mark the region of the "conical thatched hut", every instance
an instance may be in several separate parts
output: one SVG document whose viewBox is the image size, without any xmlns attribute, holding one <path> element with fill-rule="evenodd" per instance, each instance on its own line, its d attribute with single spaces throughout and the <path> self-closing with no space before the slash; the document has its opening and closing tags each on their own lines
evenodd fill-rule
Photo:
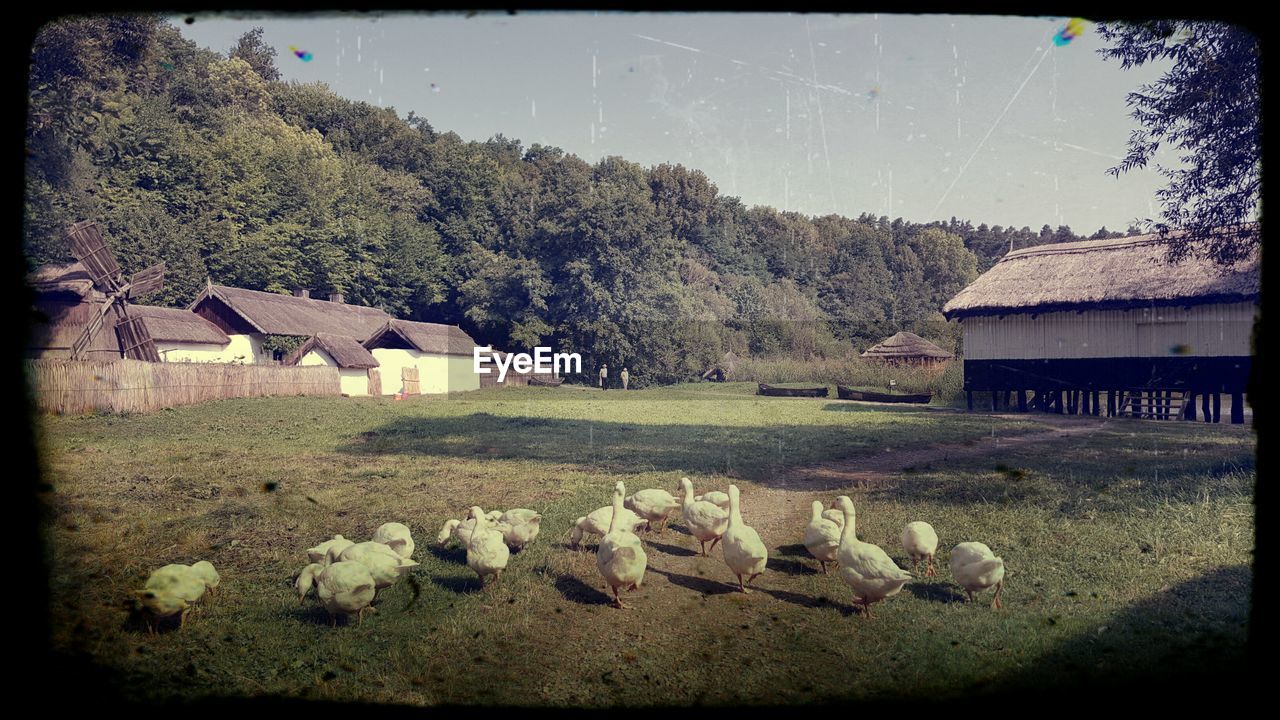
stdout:
<svg viewBox="0 0 1280 720">
<path fill-rule="evenodd" d="M 862 353 L 861 357 L 888 363 L 930 366 L 944 363 L 953 358 L 952 354 L 916 334 L 903 331 L 896 334 Z"/>
<path fill-rule="evenodd" d="M 731 378 L 736 371 L 737 366 L 739 359 L 732 351 L 728 351 L 722 357 L 720 361 L 705 372 L 702 376 L 702 380 L 709 380 L 717 382 L 724 382 Z"/>
</svg>

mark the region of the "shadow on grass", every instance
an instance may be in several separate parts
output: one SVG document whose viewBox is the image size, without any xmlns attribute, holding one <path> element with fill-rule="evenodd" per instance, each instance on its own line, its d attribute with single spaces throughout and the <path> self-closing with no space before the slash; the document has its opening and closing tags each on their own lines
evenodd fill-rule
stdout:
<svg viewBox="0 0 1280 720">
<path fill-rule="evenodd" d="M 665 577 L 673 584 L 708 595 L 714 595 L 735 592 L 740 592 L 736 585 L 736 580 L 732 583 L 703 578 L 666 571 L 650 567 L 647 571 L 656 573 Z"/>
<path fill-rule="evenodd" d="M 958 590 L 952 585 L 942 582 L 928 582 L 923 579 L 919 579 L 906 585 L 906 590 L 918 599 L 946 604 L 966 601 L 966 595 Z"/>
<path fill-rule="evenodd" d="M 479 576 L 433 576 L 430 579 L 435 585 L 442 588 L 458 594 L 467 594 L 481 591 L 482 585 Z"/>
<path fill-rule="evenodd" d="M 292 620 L 300 624 L 322 626 L 327 627 L 331 625 L 331 619 L 329 613 L 321 606 L 312 601 L 306 604 L 300 604 L 287 610 L 286 615 Z M 343 622 L 340 617 L 339 623 Z"/>
<path fill-rule="evenodd" d="M 647 544 L 653 548 L 669 555 L 681 557 L 693 557 L 698 555 L 698 552 L 693 550 L 669 544 L 650 541 Z"/>
<path fill-rule="evenodd" d="M 809 565 L 801 561 L 774 557 L 769 557 L 767 564 L 767 570 L 776 571 L 793 576 L 800 575 L 810 575 L 821 574 L 820 568 Z M 812 561 L 816 564 L 816 560 Z"/>
<path fill-rule="evenodd" d="M 586 605 L 613 604 L 613 598 L 604 592 L 588 584 L 572 574 L 558 572 L 546 566 L 539 566 L 533 570 L 534 574 L 542 577 L 551 578 L 556 589 L 565 599 L 578 604 Z"/>
<path fill-rule="evenodd" d="M 1233 687 L 1251 674 L 1246 643 L 1253 572 L 1246 564 L 1216 569 L 1138 602 L 1110 618 L 1099 619 L 1096 627 L 1067 641 L 1045 655 L 1023 672 L 1008 677 L 992 689 L 1021 691 L 1049 686 L 1094 687 L 1112 689 L 1191 683 L 1185 687 L 1210 687 L 1207 683 L 1228 681 Z"/>
<path fill-rule="evenodd" d="M 443 561 L 462 564 L 466 565 L 466 550 L 460 547 L 452 546 L 442 547 L 434 544 L 429 547 L 429 552 L 435 557 Z"/>
</svg>

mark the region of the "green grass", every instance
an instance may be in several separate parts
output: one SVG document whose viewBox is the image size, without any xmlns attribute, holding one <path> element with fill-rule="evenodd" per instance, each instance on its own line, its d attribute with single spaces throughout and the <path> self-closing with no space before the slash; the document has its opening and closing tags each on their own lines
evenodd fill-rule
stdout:
<svg viewBox="0 0 1280 720">
<path fill-rule="evenodd" d="M 867 406 L 830 399 L 757 398 L 753 382 L 605 392 L 580 388 L 522 388 L 409 400 L 292 398 L 235 400 L 129 417 L 45 418 L 40 425 L 50 521 L 46 528 L 54 646 L 67 658 L 95 666 L 111 691 L 130 699 L 264 695 L 419 704 L 478 703 L 572 705 L 797 702 L 966 693 L 1082 682 L 1121 684 L 1131 677 L 1241 667 L 1252 577 L 1254 436 L 1241 426 L 954 413 L 938 409 Z M 745 516 L 770 548 L 769 567 L 749 596 L 735 592 L 718 550 L 709 558 L 691 557 L 698 544 L 676 527 L 646 540 L 650 571 L 629 612 L 607 606 L 592 553 L 564 547 L 571 520 L 609 501 L 611 485 L 670 488 L 684 474 L 702 488 L 741 486 Z M 810 501 L 848 493 L 858 507 L 859 534 L 906 564 L 897 536 L 908 520 L 927 519 L 941 536 L 938 577 L 921 579 L 862 619 L 837 577 L 820 575 L 800 543 Z M 382 595 L 363 625 L 332 628 L 314 601 L 300 604 L 290 585 L 309 547 L 337 532 L 360 541 L 389 519 L 413 528 L 421 567 Z M 543 533 L 510 564 L 496 588 L 481 592 L 461 550 L 434 548 L 434 532 L 473 503 L 485 508 L 534 507 L 544 514 Z M 181 631 L 147 636 L 128 609 L 129 595 L 156 566 L 208 558 L 223 575 L 222 588 Z M 945 550 L 964 540 L 983 540 L 1005 559 L 1008 571 L 1002 612 L 989 610 L 990 593 L 971 605 L 950 579 Z M 899 453 L 903 463 L 865 487 L 808 489 L 793 482 L 795 468 L 824 462 L 869 468 Z M 1052 439 L 1044 430 L 1083 426 L 1091 432 Z M 1012 439 L 1030 432 L 1049 441 L 1017 444 Z M 973 452 L 928 455 L 939 444 Z M 1011 442 L 987 453 L 994 438 Z"/>
</svg>

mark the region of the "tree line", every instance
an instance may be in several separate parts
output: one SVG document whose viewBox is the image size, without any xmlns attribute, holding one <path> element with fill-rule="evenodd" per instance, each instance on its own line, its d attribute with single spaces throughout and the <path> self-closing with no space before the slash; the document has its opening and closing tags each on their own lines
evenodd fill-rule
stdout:
<svg viewBox="0 0 1280 720">
<path fill-rule="evenodd" d="M 957 331 L 938 314 L 942 304 L 1012 248 L 1082 239 L 1065 226 L 1015 229 L 960 221 L 917 223 L 883 217 L 808 216 L 744 203 L 722 193 L 702 172 L 672 163 L 647 168 L 615 156 L 591 164 L 558 148 L 496 136 L 481 143 L 434 129 L 426 118 L 339 97 L 323 84 L 283 83 L 259 29 L 246 34 L 225 55 L 198 47 L 157 16 L 121 15 L 59 20 L 42 28 L 33 47 L 29 92 L 24 249 L 30 265 L 71 260 L 62 232 L 80 219 L 96 219 L 127 273 L 164 259 L 168 267 L 164 289 L 145 302 L 183 307 L 209 279 L 218 284 L 285 293 L 297 288 L 343 293 L 348 302 L 380 307 L 396 317 L 461 325 L 481 343 L 515 352 L 542 345 L 582 355 L 585 367 L 627 365 L 637 385 L 692 379 L 724 353 L 810 357 L 845 354 L 907 328 L 954 350 Z M 1121 236 L 1102 228 L 1091 237 Z"/>
</svg>

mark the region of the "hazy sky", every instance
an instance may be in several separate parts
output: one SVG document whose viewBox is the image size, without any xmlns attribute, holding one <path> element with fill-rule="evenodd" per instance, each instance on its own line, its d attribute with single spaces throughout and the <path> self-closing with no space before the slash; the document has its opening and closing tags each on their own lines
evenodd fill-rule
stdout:
<svg viewBox="0 0 1280 720">
<path fill-rule="evenodd" d="M 1125 95 L 1156 79 L 1165 66 L 1124 70 L 1095 52 L 1102 45 L 1092 26 L 1064 47 L 1052 42 L 1067 18 L 939 15 L 701 14 L 523 12 L 466 16 L 454 14 L 199 16 L 189 25 L 172 18 L 188 39 L 225 53 L 243 32 L 260 25 L 285 80 L 325 83 L 342 96 L 425 116 L 437 131 L 454 131 L 468 141 L 497 135 L 558 147 L 592 162 L 611 154 L 648 166 L 670 161 L 704 171 L 723 193 L 740 197 L 748 205 L 762 204 L 817 215 L 871 213 L 921 222 L 952 217 L 1015 227 L 1068 224 L 1081 235 L 1103 226 L 1123 230 L 1132 219 L 1156 216 L 1154 193 L 1164 183 L 1153 167 L 1112 178 L 1104 172 L 1120 160 L 1135 122 L 1128 116 Z M 290 51 L 289 45 L 312 54 L 306 62 Z M 1157 160 L 1170 165 L 1176 157 L 1162 150 Z"/>
</svg>

